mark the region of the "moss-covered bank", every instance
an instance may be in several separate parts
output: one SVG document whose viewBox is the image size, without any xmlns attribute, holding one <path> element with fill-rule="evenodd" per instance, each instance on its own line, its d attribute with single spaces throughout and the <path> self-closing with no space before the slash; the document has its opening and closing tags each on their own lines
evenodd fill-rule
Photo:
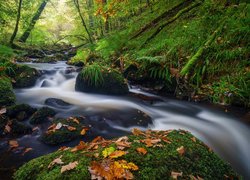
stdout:
<svg viewBox="0 0 250 180">
<path fill-rule="evenodd" d="M 10 79 L 5 77 L 0 77 L 0 106 L 11 105 L 15 103 L 15 94 L 14 94 L 12 85 Z"/>
<path fill-rule="evenodd" d="M 91 179 L 91 174 L 88 168 L 90 165 L 93 169 L 93 164 L 97 164 L 103 162 L 122 162 L 118 160 L 125 160 L 133 163 L 139 168 L 134 168 L 132 172 L 134 179 L 171 179 L 173 172 L 183 173 L 178 177 L 181 179 L 190 179 L 192 176 L 207 179 L 224 179 L 226 176 L 236 178 L 237 176 L 229 165 L 221 160 L 219 157 L 200 141 L 187 132 L 183 131 L 163 131 L 157 132 L 151 131 L 143 132 L 136 130 L 133 135 L 109 141 L 110 140 L 104 140 L 100 137 L 87 144 L 82 142 L 76 147 L 72 149 L 67 148 L 32 160 L 21 167 L 14 175 L 14 179 L 18 180 L 41 179 Z M 71 170 L 61 173 L 60 171 L 62 166 L 77 161 L 78 165 Z M 126 153 L 123 153 L 112 159 L 109 151 L 116 151 L 119 149 Z M 53 160 L 60 157 L 63 163 L 64 164 L 56 163 L 51 167 L 47 168 Z M 110 167 L 106 163 L 106 172 L 101 172 L 100 170 L 99 177 L 108 172 Z"/>
</svg>

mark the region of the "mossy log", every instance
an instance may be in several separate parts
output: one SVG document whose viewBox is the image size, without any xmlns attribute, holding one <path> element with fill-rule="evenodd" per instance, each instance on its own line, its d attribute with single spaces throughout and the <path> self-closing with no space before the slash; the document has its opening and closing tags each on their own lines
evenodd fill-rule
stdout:
<svg viewBox="0 0 250 180">
<path fill-rule="evenodd" d="M 160 21 L 164 19 L 173 17 L 177 13 L 182 9 L 190 5 L 193 1 L 194 0 L 189 0 L 185 1 L 177 5 L 171 9 L 169 11 L 169 9 L 167 10 L 159 16 L 153 20 L 149 23 L 147 24 L 135 33 L 131 38 L 132 39 L 136 38 L 142 34 L 144 32 L 153 27 L 154 27 L 159 24 Z"/>
<path fill-rule="evenodd" d="M 186 64 L 182 69 L 180 73 L 181 76 L 183 76 L 187 74 L 192 68 L 194 65 L 199 59 L 202 55 L 206 48 L 207 49 L 209 47 L 216 37 L 219 32 L 221 31 L 224 26 L 225 22 L 224 22 L 222 23 L 221 23 L 219 27 L 214 31 L 212 35 L 210 35 L 208 39 L 204 45 L 198 49 L 198 51 L 190 58 Z"/>
<path fill-rule="evenodd" d="M 201 5 L 203 2 L 204 1 L 196 0 L 194 3 L 187 7 L 181 10 L 174 16 L 158 27 L 156 31 L 147 39 L 143 45 L 144 46 L 146 44 L 156 36 L 167 26 L 175 21 L 185 13 L 188 12 L 196 7 Z"/>
</svg>

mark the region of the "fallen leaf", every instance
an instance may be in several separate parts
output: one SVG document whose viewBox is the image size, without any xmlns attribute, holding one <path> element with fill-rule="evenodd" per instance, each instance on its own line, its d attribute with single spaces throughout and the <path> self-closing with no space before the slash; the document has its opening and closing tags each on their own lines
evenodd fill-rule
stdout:
<svg viewBox="0 0 250 180">
<path fill-rule="evenodd" d="M 33 132 L 37 130 L 39 130 L 39 126 L 38 128 L 37 126 L 32 129 Z"/>
<path fill-rule="evenodd" d="M 34 150 L 31 148 L 25 148 L 25 149 L 22 154 L 22 156 L 23 156 L 30 151 Z"/>
<path fill-rule="evenodd" d="M 125 136 L 120 138 L 116 141 L 115 142 L 115 143 L 117 147 L 117 149 L 122 150 L 126 148 L 129 148 L 131 144 L 131 142 L 128 142 L 128 138 L 129 137 Z"/>
<path fill-rule="evenodd" d="M 76 161 L 74 162 L 72 162 L 64 166 L 62 166 L 61 171 L 62 174 L 63 172 L 71 170 L 75 168 L 78 164 L 78 162 Z"/>
<path fill-rule="evenodd" d="M 174 179 L 178 179 L 178 177 L 183 175 L 183 173 L 181 172 L 176 172 L 172 171 L 171 173 L 171 177 Z"/>
<path fill-rule="evenodd" d="M 184 146 L 180 146 L 182 147 L 177 148 L 178 153 L 181 155 L 183 155 L 185 153 L 185 149 Z"/>
<path fill-rule="evenodd" d="M 190 139 L 194 142 L 196 142 L 197 141 L 195 137 L 193 137 Z"/>
<path fill-rule="evenodd" d="M 11 128 L 8 123 L 7 125 L 6 123 L 5 127 L 4 132 L 9 133 L 11 132 Z"/>
<path fill-rule="evenodd" d="M 17 141 L 15 140 L 10 140 L 9 143 L 10 148 L 17 148 L 19 145 Z"/>
<path fill-rule="evenodd" d="M 69 126 L 66 128 L 70 131 L 75 131 L 77 129 L 75 127 Z"/>
<path fill-rule="evenodd" d="M 56 126 L 56 124 L 52 124 L 52 125 L 48 127 L 48 130 L 54 130 Z"/>
<path fill-rule="evenodd" d="M 135 128 L 133 129 L 132 130 L 133 135 L 137 136 L 141 135 L 145 135 L 144 134 L 140 129 Z"/>
<path fill-rule="evenodd" d="M 189 176 L 191 180 L 202 180 L 204 179 L 198 176 L 196 177 L 192 175 Z M 232 178 L 227 177 L 230 179 Z"/>
<path fill-rule="evenodd" d="M 3 114 L 5 114 L 7 112 L 6 108 L 2 108 L 1 110 L 0 108 L 0 115 Z"/>
<path fill-rule="evenodd" d="M 139 151 L 139 153 L 144 155 L 147 154 L 147 150 L 144 148 L 137 148 L 138 149 L 136 149 L 138 153 Z"/>
<path fill-rule="evenodd" d="M 162 137 L 162 139 L 161 137 L 162 141 L 167 142 L 165 143 L 171 144 L 171 141 L 166 137 Z"/>
<path fill-rule="evenodd" d="M 63 125 L 62 123 L 58 123 L 54 129 L 57 130 L 61 129 Z"/>
<path fill-rule="evenodd" d="M 85 133 L 90 129 L 86 127 L 85 127 L 81 130 L 80 134 L 83 135 L 87 134 Z"/>
<path fill-rule="evenodd" d="M 80 142 L 77 146 L 72 149 L 71 148 L 71 152 L 74 152 L 85 149 L 87 146 L 85 142 L 81 141 Z"/>
<path fill-rule="evenodd" d="M 61 160 L 62 156 L 61 154 L 61 156 L 53 160 L 48 166 L 49 169 L 53 167 L 55 164 L 59 164 L 60 165 L 65 163 Z"/>
<path fill-rule="evenodd" d="M 58 150 L 61 151 L 65 151 L 69 149 L 69 147 L 65 146 L 60 147 Z"/>
<path fill-rule="evenodd" d="M 141 142 L 145 143 L 147 147 L 152 147 L 153 145 L 158 143 L 161 142 L 161 139 L 152 139 L 146 138 L 148 139 L 141 140 Z"/>
<path fill-rule="evenodd" d="M 122 156 L 126 154 L 126 153 L 127 152 L 123 151 L 117 150 L 119 151 L 115 151 L 110 154 L 109 157 L 113 159 L 113 158 L 117 158 Z"/>
<path fill-rule="evenodd" d="M 103 157 L 105 158 L 115 151 L 116 149 L 113 147 L 108 147 L 110 148 L 105 148 L 102 152 Z"/>
<path fill-rule="evenodd" d="M 75 118 L 74 117 L 73 122 L 74 122 L 78 124 L 80 124 L 79 120 Z"/>
</svg>

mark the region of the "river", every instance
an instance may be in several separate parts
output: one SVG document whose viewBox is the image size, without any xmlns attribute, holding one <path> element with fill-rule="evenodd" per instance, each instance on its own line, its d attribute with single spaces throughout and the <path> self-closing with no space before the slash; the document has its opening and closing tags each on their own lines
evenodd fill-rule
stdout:
<svg viewBox="0 0 250 180">
<path fill-rule="evenodd" d="M 27 63 L 28 65 L 44 72 L 34 87 L 26 89 L 15 89 L 18 103 L 26 103 L 36 107 L 40 107 L 45 106 L 45 100 L 48 98 L 57 98 L 65 101 L 72 105 L 66 109 L 58 107 L 52 107 L 58 112 L 56 117 L 83 116 L 91 117 L 90 121 L 93 123 L 92 127 L 95 133 L 90 137 L 85 137 L 90 139 L 97 135 L 101 135 L 107 138 L 117 137 L 129 133 L 130 130 L 135 127 L 142 129 L 164 130 L 173 129 L 182 129 L 190 131 L 190 132 L 209 146 L 222 158 L 231 164 L 233 168 L 247 179 L 250 179 L 250 152 L 249 154 L 250 145 L 249 141 L 250 135 L 249 126 L 245 125 L 237 118 L 226 113 L 200 104 L 166 98 L 151 94 L 135 88 L 130 88 L 131 92 L 153 97 L 162 100 L 149 103 L 131 96 L 110 96 L 93 94 L 76 92 L 74 89 L 76 77 L 78 73 L 74 67 L 66 65 L 64 61 L 54 64 Z M 34 150 L 22 157 L 19 153 L 7 152 L 3 145 L 8 139 L 1 140 L 0 147 L 1 153 L 5 155 L 1 159 L 1 164 L 4 164 L 4 168 L 13 167 L 17 167 L 29 160 L 36 157 L 55 151 L 60 146 L 49 146 L 41 143 L 38 139 L 42 132 L 47 127 L 41 125 L 38 132 L 18 138 L 19 146 L 30 147 Z M 133 119 L 137 112 L 146 114 L 152 118 L 152 123 L 139 123 Z M 78 142 L 72 142 L 65 145 L 72 146 Z"/>
</svg>

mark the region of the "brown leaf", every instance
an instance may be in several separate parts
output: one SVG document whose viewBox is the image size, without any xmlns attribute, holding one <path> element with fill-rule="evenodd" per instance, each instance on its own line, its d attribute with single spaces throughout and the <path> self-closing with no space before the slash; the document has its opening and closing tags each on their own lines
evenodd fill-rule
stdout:
<svg viewBox="0 0 250 180">
<path fill-rule="evenodd" d="M 58 123 L 54 129 L 57 130 L 61 129 L 63 125 L 62 123 Z"/>
<path fill-rule="evenodd" d="M 31 148 L 25 148 L 25 149 L 22 154 L 22 156 L 23 156 L 30 151 L 34 150 Z"/>
<path fill-rule="evenodd" d="M 171 144 L 171 141 L 166 137 L 162 137 L 162 139 L 161 137 L 162 141 L 167 142 L 165 143 Z"/>
<path fill-rule="evenodd" d="M 109 157 L 113 159 L 113 158 L 117 158 L 122 156 L 126 154 L 126 153 L 127 152 L 123 151 L 117 150 L 119 151 L 115 151 L 110 154 Z"/>
<path fill-rule="evenodd" d="M 185 153 L 185 149 L 184 146 L 180 146 L 182 147 L 177 148 L 178 153 L 181 155 L 183 155 Z"/>
<path fill-rule="evenodd" d="M 179 70 L 175 68 L 170 68 L 170 74 L 174 77 L 179 78 L 180 76 Z"/>
<path fill-rule="evenodd" d="M 75 168 L 78 164 L 78 163 L 79 162 L 75 161 L 68 164 L 69 165 L 62 166 L 61 171 L 62 174 L 63 172 L 71 170 Z"/>
<path fill-rule="evenodd" d="M 15 140 L 10 140 L 9 143 L 10 148 L 15 148 L 19 147 L 19 145 L 17 141 Z"/>
<path fill-rule="evenodd" d="M 129 148 L 131 144 L 131 142 L 128 142 L 128 138 L 129 137 L 125 136 L 120 138 L 116 141 L 115 142 L 115 143 L 117 147 L 117 149 L 122 150 L 126 148 Z"/>
<path fill-rule="evenodd" d="M 6 108 L 2 108 L 1 110 L 0 108 L 0 115 L 5 114 L 7 112 Z"/>
<path fill-rule="evenodd" d="M 69 147 L 65 146 L 60 147 L 58 150 L 61 151 L 65 151 L 69 149 Z"/>
<path fill-rule="evenodd" d="M 191 180 L 202 180 L 204 179 L 198 176 L 196 177 L 192 175 L 189 176 Z M 229 179 L 231 179 L 230 177 Z M 232 177 L 232 179 L 233 179 L 233 178 Z"/>
<path fill-rule="evenodd" d="M 49 169 L 53 167 L 55 164 L 59 164 L 60 165 L 65 163 L 61 160 L 62 156 L 61 154 L 61 156 L 53 160 L 48 166 Z"/>
<path fill-rule="evenodd" d="M 75 118 L 74 117 L 73 122 L 74 122 L 78 124 L 80 124 L 79 120 Z"/>
<path fill-rule="evenodd" d="M 72 126 L 68 126 L 67 129 L 70 131 L 75 131 L 76 129 L 76 128 Z"/>
<path fill-rule="evenodd" d="M 136 149 L 138 153 L 139 151 L 139 153 L 144 155 L 147 154 L 147 150 L 144 148 L 137 148 L 138 149 Z"/>
<path fill-rule="evenodd" d="M 87 134 L 85 133 L 90 129 L 86 127 L 85 127 L 81 130 L 80 134 L 83 135 Z"/>
<path fill-rule="evenodd" d="M 172 171 L 171 173 L 171 177 L 174 179 L 178 179 L 178 177 L 183 175 L 183 173 L 181 172 L 176 172 Z"/>
<path fill-rule="evenodd" d="M 134 128 L 132 131 L 133 135 L 137 136 L 141 135 L 145 135 L 144 134 L 140 129 Z"/>
<path fill-rule="evenodd" d="M 79 145 L 78 145 L 72 149 L 71 148 L 71 152 L 74 152 L 85 149 L 87 146 L 87 144 L 85 142 L 81 141 L 80 141 Z"/>
<path fill-rule="evenodd" d="M 194 142 L 196 142 L 197 141 L 195 137 L 193 137 L 190 139 Z"/>
<path fill-rule="evenodd" d="M 6 123 L 5 127 L 4 132 L 9 133 L 11 132 L 11 128 L 8 123 L 7 125 Z"/>
<path fill-rule="evenodd" d="M 146 138 L 148 139 L 141 140 L 141 142 L 145 143 L 147 147 L 152 147 L 153 145 L 158 143 L 161 142 L 161 139 L 152 139 Z"/>
</svg>

